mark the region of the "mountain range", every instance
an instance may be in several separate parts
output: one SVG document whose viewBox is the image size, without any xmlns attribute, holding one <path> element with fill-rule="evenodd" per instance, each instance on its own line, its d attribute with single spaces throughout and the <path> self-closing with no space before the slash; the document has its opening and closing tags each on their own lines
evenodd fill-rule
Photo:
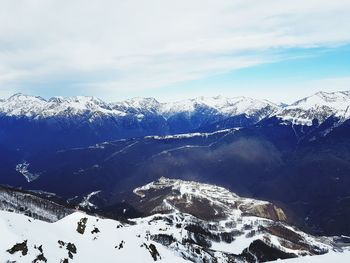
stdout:
<svg viewBox="0 0 350 263">
<path fill-rule="evenodd" d="M 182 213 L 171 216 L 183 218 L 190 214 L 195 217 L 195 230 L 206 236 L 204 242 L 213 242 L 209 222 L 217 221 L 227 204 L 232 196 L 243 196 L 254 203 L 266 202 L 264 209 L 253 209 L 262 219 L 267 217 L 277 224 L 280 231 L 281 224 L 294 225 L 314 238 L 318 236 L 333 236 L 350 235 L 350 187 L 350 91 L 328 93 L 320 92 L 287 105 L 244 97 L 229 98 L 217 97 L 208 98 L 202 97 L 176 102 L 162 103 L 152 98 L 136 98 L 122 102 L 108 103 L 93 97 L 56 97 L 46 100 L 40 97 L 17 94 L 0 101 L 0 182 L 4 185 L 0 190 L 0 205 L 2 209 L 18 212 L 37 219 L 52 222 L 65 219 L 72 224 L 79 218 L 88 218 L 88 222 L 95 220 L 92 216 L 103 217 L 131 224 L 128 220 L 138 218 L 137 225 L 145 226 L 153 223 L 155 213 Z M 272 260 L 271 254 L 281 258 L 302 254 L 281 248 L 274 243 L 272 249 L 259 242 L 230 256 L 223 250 L 197 243 L 186 245 L 192 253 L 184 252 L 183 241 L 175 230 L 178 251 L 184 259 L 194 261 L 220 254 L 217 258 L 233 257 L 235 261 L 252 262 L 261 254 L 261 260 Z M 20 223 L 29 220 L 3 213 L 4 220 Z M 18 247 L 31 244 L 29 237 L 20 241 L 17 235 Z M 72 252 L 62 249 L 62 257 L 47 257 L 56 260 L 70 260 L 63 255 Z M 140 251 L 152 254 L 149 243 L 142 239 L 147 246 Z M 186 192 L 185 197 L 181 197 L 182 190 L 188 186 L 194 194 Z M 328 250 L 334 250 L 333 239 L 326 244 Z M 158 243 L 169 242 L 169 237 L 161 236 Z M 41 227 L 54 230 L 55 224 L 45 226 L 38 222 Z M 67 248 L 67 240 L 62 240 L 61 248 Z M 34 248 L 36 255 L 40 256 L 44 252 Z M 198 244 L 201 251 L 194 260 Z M 246 216 L 252 216 L 245 210 L 239 209 Z M 115 223 L 108 223 L 106 229 L 112 228 Z M 81 241 L 84 248 L 92 244 Z M 220 198 L 214 198 L 216 191 L 220 192 Z M 306 254 L 316 254 L 308 248 Z M 35 241 L 31 247 L 42 245 Z M 8 241 L 5 246 L 17 245 Z M 254 248 L 257 254 L 249 254 Z M 197 188 L 206 192 L 196 192 Z"/>
<path fill-rule="evenodd" d="M 289 105 L 281 103 L 278 105 L 267 100 L 261 100 L 244 97 L 225 98 L 221 96 L 213 97 L 199 97 L 192 99 L 167 103 L 162 103 L 153 98 L 135 98 L 121 102 L 112 103 L 108 103 L 96 98 L 79 96 L 75 97 L 53 97 L 47 100 L 40 97 L 26 95 L 19 93 L 12 96 L 7 99 L 0 100 L 0 112 L 2 117 L 10 117 L 25 118 L 38 121 L 43 120 L 48 120 L 53 118 L 66 119 L 76 117 L 75 121 L 80 121 L 94 123 L 98 123 L 102 118 L 127 119 L 131 119 L 136 120 L 141 123 L 149 116 L 157 116 L 167 121 L 169 132 L 174 132 L 175 127 L 172 127 L 172 119 L 180 116 L 184 118 L 193 119 L 189 127 L 183 127 L 181 131 L 199 128 L 209 122 L 235 116 L 244 115 L 248 118 L 252 119 L 256 122 L 266 117 L 276 115 L 283 119 L 290 120 L 296 123 L 311 125 L 313 119 L 317 119 L 322 122 L 330 116 L 335 115 L 344 118 L 350 117 L 348 110 L 350 99 L 350 91 L 342 92 L 319 92 L 313 95 L 299 100 Z M 205 116 L 207 120 L 198 120 L 198 124 L 194 122 L 201 114 Z"/>
<path fill-rule="evenodd" d="M 97 98 L 80 96 L 68 98 L 56 97 L 46 100 L 42 98 L 20 94 L 16 94 L 7 99 L 0 101 L 0 145 L 10 146 L 28 152 L 34 151 L 34 147 L 39 151 L 46 150 L 87 146 L 99 142 L 152 135 L 164 135 L 194 132 L 211 132 L 221 129 L 237 127 L 247 127 L 269 117 L 275 116 L 283 120 L 296 124 L 311 126 L 315 120 L 319 125 L 332 115 L 343 121 L 349 118 L 350 114 L 348 108 L 350 101 L 350 92 L 336 92 L 332 93 L 320 92 L 289 105 L 280 106 L 266 100 L 259 100 L 246 97 L 225 98 L 220 96 L 208 98 L 204 97 L 168 103 L 161 103 L 153 98 L 136 98 L 116 103 L 107 103 Z"/>
</svg>

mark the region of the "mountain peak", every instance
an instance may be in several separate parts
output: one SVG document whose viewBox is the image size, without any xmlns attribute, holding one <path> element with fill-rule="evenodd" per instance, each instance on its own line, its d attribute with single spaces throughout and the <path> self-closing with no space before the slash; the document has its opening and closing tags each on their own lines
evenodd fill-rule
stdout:
<svg viewBox="0 0 350 263">
<path fill-rule="evenodd" d="M 6 100 L 9 101 L 19 100 L 23 101 L 30 100 L 47 101 L 46 100 L 39 96 L 36 96 L 28 95 L 21 93 L 15 93 L 15 94 L 11 96 Z"/>
<path fill-rule="evenodd" d="M 129 99 L 124 102 L 127 102 L 135 104 L 139 104 L 139 105 L 147 103 L 158 104 L 160 103 L 154 98 L 152 97 L 136 97 Z"/>
<path fill-rule="evenodd" d="M 134 97 L 134 98 L 123 101 L 124 102 L 117 103 L 114 105 L 121 105 L 125 108 L 126 107 L 127 109 L 125 110 L 129 111 L 128 108 L 132 108 L 132 110 L 135 110 L 139 112 L 144 112 L 144 111 L 156 113 L 159 111 L 159 108 L 161 104 L 154 98 L 150 97 L 145 98 L 139 97 Z"/>
<path fill-rule="evenodd" d="M 266 100 L 261 100 L 243 96 L 228 98 L 221 96 L 206 97 L 202 96 L 191 99 L 184 100 L 166 103 L 161 103 L 154 98 L 150 97 L 145 98 L 137 97 L 117 103 L 107 103 L 97 98 L 89 96 L 61 97 L 53 97 L 48 100 L 38 97 L 18 93 L 5 100 L 0 101 L 0 113 L 11 116 L 24 116 L 41 119 L 58 115 L 63 116 L 71 117 L 75 115 L 84 116 L 98 115 L 101 116 L 105 115 L 117 117 L 134 115 L 138 121 L 142 121 L 144 114 L 150 114 L 167 120 L 171 117 L 188 118 L 190 119 L 197 114 L 204 118 L 202 115 L 206 115 L 213 120 L 224 119 L 240 115 L 244 115 L 256 121 L 275 115 L 289 121 L 311 125 L 314 118 L 322 122 L 330 116 L 346 116 L 347 109 L 350 104 L 350 91 L 328 92 L 321 91 L 297 101 L 289 105 L 278 105 Z"/>
</svg>

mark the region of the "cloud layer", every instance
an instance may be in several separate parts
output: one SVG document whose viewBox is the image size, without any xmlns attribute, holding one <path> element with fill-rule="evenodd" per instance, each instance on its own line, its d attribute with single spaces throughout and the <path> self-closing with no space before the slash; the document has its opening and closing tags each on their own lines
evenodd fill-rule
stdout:
<svg viewBox="0 0 350 263">
<path fill-rule="evenodd" d="M 66 2 L 54 0 L 0 0 L 0 95 L 7 95 L 17 90 L 47 94 L 63 93 L 90 94 L 112 99 L 118 98 L 118 93 L 129 91 L 137 92 L 146 89 L 159 89 L 175 83 L 202 78 L 207 76 L 288 58 L 284 51 L 293 48 L 332 47 L 350 43 L 350 0 L 296 0 L 292 1 L 264 0 L 230 0 L 210 1 L 206 0 L 176 1 L 159 0 L 139 1 L 104 0 L 96 1 L 73 0 Z"/>
</svg>

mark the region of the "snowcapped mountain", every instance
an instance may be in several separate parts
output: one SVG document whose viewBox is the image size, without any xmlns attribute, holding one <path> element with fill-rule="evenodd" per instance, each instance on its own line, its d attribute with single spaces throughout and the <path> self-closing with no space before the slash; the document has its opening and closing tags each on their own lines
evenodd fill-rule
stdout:
<svg viewBox="0 0 350 263">
<path fill-rule="evenodd" d="M 67 98 L 59 97 L 54 97 L 48 100 L 38 97 L 21 94 L 16 94 L 5 100 L 0 100 L 0 116 L 23 118 L 23 117 L 36 120 L 41 120 L 57 118 L 68 120 L 78 119 L 89 123 L 99 122 L 104 119 L 113 119 L 121 124 L 121 120 L 126 120 L 129 125 L 133 126 L 133 120 L 140 123 L 157 120 L 155 126 L 164 126 L 161 130 L 164 134 L 192 131 L 203 126 L 234 117 L 243 115 L 252 120 L 251 125 L 267 117 L 277 116 L 287 121 L 299 124 L 311 125 L 315 118 L 320 124 L 332 115 L 342 119 L 348 118 L 350 114 L 348 109 L 350 105 L 350 91 L 342 92 L 319 92 L 289 105 L 275 104 L 266 100 L 260 100 L 244 97 L 225 98 L 220 96 L 214 97 L 200 97 L 176 102 L 162 103 L 153 98 L 135 98 L 115 103 L 107 103 L 97 98 L 80 96 Z"/>
<path fill-rule="evenodd" d="M 330 93 L 324 92 L 319 92 L 311 96 L 299 100 L 292 104 L 281 109 L 277 114 L 277 116 L 294 123 L 299 124 L 312 125 L 312 120 L 317 119 L 319 123 L 323 122 L 328 118 L 332 116 L 336 117 L 342 120 L 347 119 L 349 115 L 350 99 L 350 91 L 345 91 L 343 92 L 334 92 Z"/>
<path fill-rule="evenodd" d="M 107 103 L 97 98 L 80 96 L 64 98 L 62 97 L 54 97 L 47 100 L 40 97 L 30 96 L 18 93 L 12 96 L 6 100 L 0 101 L 0 112 L 6 116 L 28 117 L 37 119 L 58 116 L 65 116 L 70 117 L 74 115 L 79 115 L 88 112 L 93 112 L 96 114 L 103 114 L 115 116 L 124 116 L 128 114 L 156 114 L 168 118 L 176 114 L 185 113 L 188 115 L 192 115 L 197 111 L 205 109 L 214 113 L 229 116 L 242 114 L 253 115 L 258 111 L 266 108 L 270 109 L 269 115 L 277 110 L 277 106 L 271 102 L 258 100 L 246 97 L 224 98 L 220 96 L 216 97 L 200 97 L 182 101 L 167 103 L 161 103 L 153 98 L 134 98 L 122 102 L 112 103 Z"/>
<path fill-rule="evenodd" d="M 49 223 L 32 219 L 23 215 L 0 211 L 0 228 L 2 235 L 0 242 L 0 258 L 6 262 L 99 262 L 116 262 L 114 260 L 136 262 L 214 262 L 220 263 L 237 262 L 264 262 L 273 260 L 323 254 L 331 250 L 342 251 L 346 249 L 335 243 L 335 238 L 315 237 L 300 231 L 284 222 L 286 216 L 282 210 L 265 201 L 243 198 L 221 187 L 193 182 L 162 178 L 156 181 L 135 189 L 134 193 L 139 206 L 149 209 L 149 214 L 142 217 L 119 221 L 89 215 L 79 211 L 73 213 L 54 223 Z"/>
<path fill-rule="evenodd" d="M 190 115 L 202 108 L 208 108 L 217 113 L 228 116 L 233 116 L 243 114 L 250 116 L 263 109 L 270 109 L 269 114 L 273 114 L 278 107 L 274 103 L 266 101 L 258 100 L 247 97 L 243 97 L 225 98 L 221 96 L 215 97 L 200 97 L 193 99 L 180 101 L 178 102 L 166 103 L 162 105 L 161 112 L 167 117 L 171 116 L 175 114 L 184 113 Z M 267 115 L 263 116 L 266 117 Z"/>
<path fill-rule="evenodd" d="M 275 112 L 278 108 L 273 103 L 242 97 L 228 99 L 220 97 L 208 98 L 203 97 L 184 101 L 168 103 L 161 103 L 153 98 L 135 98 L 121 102 L 113 103 L 107 103 L 97 98 L 80 96 L 67 98 L 56 97 L 46 100 L 42 98 L 20 94 L 16 94 L 0 102 L 0 143 L 8 144 L 17 148 L 24 148 L 28 151 L 39 145 L 57 149 L 69 147 L 85 146 L 105 141 L 124 138 L 141 137 L 151 135 L 165 135 L 190 132 L 222 120 L 239 115 L 251 119 L 248 124 L 253 124 Z M 22 140 L 17 139 L 21 133 Z M 22 134 L 25 129 L 26 134 Z"/>
<path fill-rule="evenodd" d="M 137 98 L 115 103 L 107 103 L 97 98 L 80 96 L 67 98 L 57 97 L 46 100 L 42 98 L 20 94 L 16 94 L 0 102 L 0 144 L 13 149 L 20 149 L 25 152 L 55 150 L 76 147 L 86 146 L 105 141 L 125 138 L 142 137 L 152 135 L 164 135 L 193 132 L 203 130 L 213 131 L 212 127 L 206 130 L 207 125 L 215 125 L 214 130 L 216 130 L 216 123 L 229 118 L 239 119 L 239 121 L 230 122 L 229 126 L 246 126 L 251 125 L 275 112 L 278 108 L 273 103 L 242 97 L 228 99 L 220 97 L 208 98 L 203 97 L 184 101 L 168 103 L 161 103 L 153 98 Z"/>
<path fill-rule="evenodd" d="M 132 114 L 159 114 L 162 104 L 153 98 L 131 98 L 133 99 L 126 100 L 122 102 L 112 103 L 112 108 L 118 109 L 121 111 Z"/>
<path fill-rule="evenodd" d="M 76 115 L 80 115 L 89 112 L 104 114 L 109 114 L 118 116 L 126 114 L 124 113 L 110 108 L 110 105 L 100 100 L 93 97 L 88 97 L 80 96 L 68 98 L 58 97 L 54 97 L 48 100 L 38 97 L 30 96 L 18 93 L 5 100 L 0 103 L 0 112 L 6 116 L 29 117 L 27 118 L 40 119 L 58 116 L 64 116 L 68 117 Z"/>
<path fill-rule="evenodd" d="M 150 261 L 179 262 L 184 261 L 251 262 L 324 253 L 328 250 L 341 250 L 335 239 L 309 235 L 289 225 L 289 217 L 282 209 L 269 202 L 240 197 L 224 188 L 206 184 L 164 178 L 135 189 L 133 194 L 129 190 L 165 175 L 172 178 L 193 179 L 224 185 L 237 192 L 269 200 L 277 200 L 288 207 L 299 219 L 298 225 L 316 233 L 337 235 L 350 233 L 349 220 L 348 186 L 350 166 L 348 162 L 350 139 L 350 92 L 318 93 L 289 105 L 276 105 L 267 101 L 256 100 L 244 97 L 230 98 L 217 97 L 209 98 L 202 97 L 178 102 L 162 103 L 152 98 L 136 98 L 116 103 L 107 103 L 93 97 L 53 98 L 46 100 L 42 98 L 17 94 L 5 100 L 0 100 L 0 182 L 28 189 L 38 189 L 61 195 L 70 200 L 68 207 L 45 201 L 40 194 L 0 188 L 0 208 L 34 217 L 39 221 L 4 212 L 0 212 L 0 233 L 6 233 L 7 239 L 0 239 L 0 259 L 19 262 L 61 261 L 86 262 L 86 256 L 95 248 L 104 252 L 97 252 L 95 260 L 128 256 L 128 260 L 137 261 L 140 257 Z M 73 205 L 98 216 L 88 216 L 81 212 L 71 214 Z M 75 230 L 81 224 L 87 227 L 83 235 Z M 105 220 L 101 216 L 112 217 L 121 221 Z M 120 199 L 128 203 L 119 204 Z M 113 237 L 105 233 L 116 233 Z"/>
</svg>

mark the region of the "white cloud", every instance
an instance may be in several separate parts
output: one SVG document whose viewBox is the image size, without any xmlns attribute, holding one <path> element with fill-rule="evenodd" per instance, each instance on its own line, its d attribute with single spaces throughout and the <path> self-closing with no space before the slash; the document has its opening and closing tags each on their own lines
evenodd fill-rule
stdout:
<svg viewBox="0 0 350 263">
<path fill-rule="evenodd" d="M 272 61 L 278 58 L 267 55 L 269 50 L 299 47 L 328 47 L 350 43 L 350 0 L 344 0 L 297 0 L 291 1 L 269 0 L 180 0 L 176 1 L 160 0 L 139 1 L 105 0 L 96 1 L 74 0 L 69 1 L 47 0 L 0 0 L 0 95 L 16 89 L 26 90 L 27 85 L 32 87 L 37 83 L 49 85 L 56 81 L 63 81 L 67 75 L 77 79 L 73 82 L 81 88 L 86 87 L 86 93 L 104 92 L 107 97 L 118 98 L 118 92 L 130 89 L 134 91 L 161 87 L 182 81 L 194 79 L 235 69 Z"/>
</svg>

